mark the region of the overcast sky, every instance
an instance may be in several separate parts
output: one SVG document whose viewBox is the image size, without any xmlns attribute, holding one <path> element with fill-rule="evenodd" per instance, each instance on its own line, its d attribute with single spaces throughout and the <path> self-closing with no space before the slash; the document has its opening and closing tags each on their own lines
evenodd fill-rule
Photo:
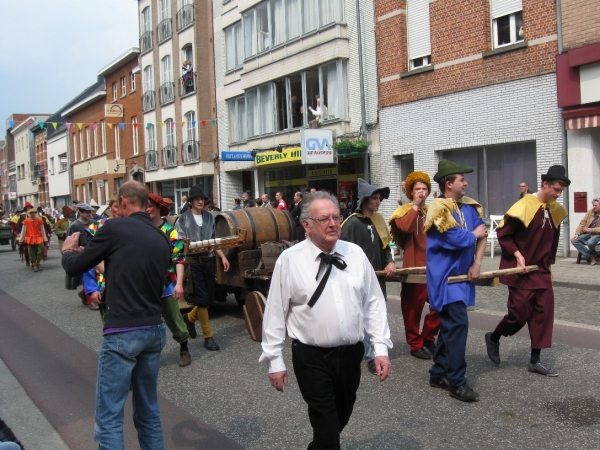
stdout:
<svg viewBox="0 0 600 450">
<path fill-rule="evenodd" d="M 138 46 L 138 27 L 137 0 L 0 0 L 0 118 L 2 125 L 0 140 L 5 136 L 5 122 L 12 113 L 55 113 L 85 88 L 96 81 L 98 72 L 129 49 Z"/>
</svg>

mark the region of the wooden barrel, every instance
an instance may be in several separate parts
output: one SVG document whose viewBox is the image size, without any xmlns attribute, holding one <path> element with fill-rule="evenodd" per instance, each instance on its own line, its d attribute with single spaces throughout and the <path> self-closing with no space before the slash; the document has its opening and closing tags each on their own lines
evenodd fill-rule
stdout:
<svg viewBox="0 0 600 450">
<path fill-rule="evenodd" d="M 294 223 L 292 217 L 289 212 L 270 208 L 258 207 L 253 207 L 237 210 L 220 212 L 216 215 L 215 220 L 216 237 L 219 238 L 238 234 L 238 227 L 247 231 L 245 241 L 238 251 L 257 249 L 263 243 L 271 241 L 293 240 L 294 232 Z"/>
</svg>

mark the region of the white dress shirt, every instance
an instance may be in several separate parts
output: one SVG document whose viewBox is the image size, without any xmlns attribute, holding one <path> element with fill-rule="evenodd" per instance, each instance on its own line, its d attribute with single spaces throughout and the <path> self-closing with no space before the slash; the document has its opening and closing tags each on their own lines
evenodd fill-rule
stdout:
<svg viewBox="0 0 600 450">
<path fill-rule="evenodd" d="M 392 348 L 385 301 L 374 271 L 362 249 L 355 244 L 338 240 L 331 254 L 339 256 L 346 262 L 347 268 L 342 271 L 333 266 L 330 276 L 320 297 L 311 309 L 308 303 L 326 270 L 322 267 L 317 281 L 315 277 L 320 265 L 320 250 L 308 239 L 284 251 L 277 260 L 273 274 L 263 320 L 262 349 L 261 362 L 269 362 L 269 373 L 286 370 L 282 355 L 286 333 L 292 338 L 308 345 L 320 347 L 333 347 L 355 344 L 363 339 L 365 330 L 370 336 L 376 356 L 387 356 L 388 348 Z"/>
</svg>

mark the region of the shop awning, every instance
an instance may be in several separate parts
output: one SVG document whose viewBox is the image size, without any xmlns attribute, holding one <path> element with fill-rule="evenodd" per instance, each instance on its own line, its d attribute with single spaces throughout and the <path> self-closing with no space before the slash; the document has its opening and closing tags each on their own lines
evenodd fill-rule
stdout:
<svg viewBox="0 0 600 450">
<path fill-rule="evenodd" d="M 589 116 L 565 119 L 565 130 L 577 130 L 591 128 L 600 127 L 600 115 L 593 115 Z"/>
</svg>

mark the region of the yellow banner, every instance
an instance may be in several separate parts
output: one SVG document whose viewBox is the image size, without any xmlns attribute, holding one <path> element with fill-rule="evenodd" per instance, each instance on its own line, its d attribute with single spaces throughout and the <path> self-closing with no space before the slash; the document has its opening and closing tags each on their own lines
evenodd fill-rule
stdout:
<svg viewBox="0 0 600 450">
<path fill-rule="evenodd" d="M 307 175 L 309 177 L 320 177 L 332 175 L 337 175 L 337 168 L 333 167 L 334 168 L 326 168 L 322 169 L 308 170 Z"/>
<path fill-rule="evenodd" d="M 255 162 L 256 166 L 260 166 L 288 162 L 301 161 L 301 147 L 292 147 L 284 149 L 281 153 L 277 151 L 271 151 L 258 153 L 255 157 Z"/>
<path fill-rule="evenodd" d="M 360 173 L 362 174 L 354 174 L 340 175 L 338 179 L 339 182 L 348 182 L 357 181 L 358 178 L 363 178 L 364 180 L 364 174 Z"/>
<path fill-rule="evenodd" d="M 306 186 L 307 184 L 307 179 L 305 178 L 299 178 L 301 179 L 283 180 L 277 180 L 269 181 L 265 182 L 265 187 L 267 188 L 271 187 L 286 186 Z"/>
</svg>

